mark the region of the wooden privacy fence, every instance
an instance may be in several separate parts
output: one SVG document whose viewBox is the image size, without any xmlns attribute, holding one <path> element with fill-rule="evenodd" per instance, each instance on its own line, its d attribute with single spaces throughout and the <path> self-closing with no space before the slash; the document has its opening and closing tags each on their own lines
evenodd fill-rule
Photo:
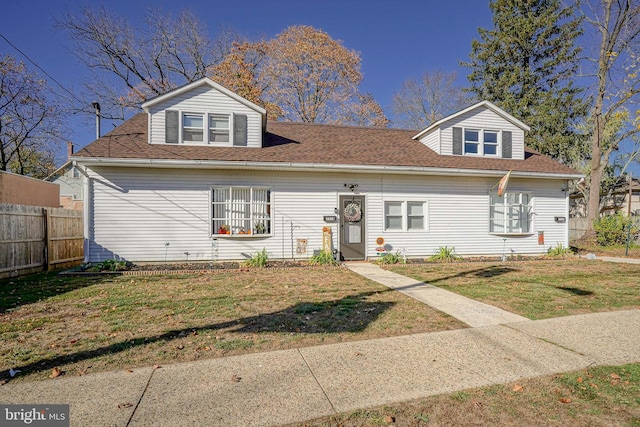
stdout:
<svg viewBox="0 0 640 427">
<path fill-rule="evenodd" d="M 48 208 L 7 204 L 0 204 L 0 278 L 10 277 L 79 264 L 83 259 L 83 219 L 81 211 L 56 208 Z"/>
</svg>

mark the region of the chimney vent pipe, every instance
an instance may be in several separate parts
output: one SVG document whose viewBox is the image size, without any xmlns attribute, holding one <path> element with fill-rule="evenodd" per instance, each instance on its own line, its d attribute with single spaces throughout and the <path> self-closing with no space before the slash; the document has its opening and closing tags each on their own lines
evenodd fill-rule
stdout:
<svg viewBox="0 0 640 427">
<path fill-rule="evenodd" d="M 100 139 L 101 133 L 100 129 L 101 123 L 100 112 L 101 112 L 100 108 L 100 104 L 96 101 L 95 100 L 92 104 L 92 105 L 95 110 L 96 120 L 96 139 Z"/>
</svg>

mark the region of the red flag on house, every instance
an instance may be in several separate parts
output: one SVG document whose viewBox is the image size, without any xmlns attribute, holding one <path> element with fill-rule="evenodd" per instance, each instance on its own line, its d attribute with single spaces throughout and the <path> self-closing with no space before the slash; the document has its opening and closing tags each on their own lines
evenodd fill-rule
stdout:
<svg viewBox="0 0 640 427">
<path fill-rule="evenodd" d="M 512 170 L 508 171 L 506 175 L 502 178 L 501 179 L 498 184 L 498 197 L 502 197 L 502 196 L 505 191 L 507 187 L 510 176 Z"/>
</svg>

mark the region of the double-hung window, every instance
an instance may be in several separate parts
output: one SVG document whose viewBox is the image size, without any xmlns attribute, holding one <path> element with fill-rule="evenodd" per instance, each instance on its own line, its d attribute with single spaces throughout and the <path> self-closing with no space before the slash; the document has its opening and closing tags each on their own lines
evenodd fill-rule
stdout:
<svg viewBox="0 0 640 427">
<path fill-rule="evenodd" d="M 246 114 L 235 114 L 183 112 L 168 109 L 165 113 L 165 143 L 201 144 L 223 146 L 248 146 L 248 119 Z"/>
<path fill-rule="evenodd" d="M 257 236 L 271 233 L 271 192 L 270 188 L 248 187 L 213 187 L 212 192 L 212 234 L 223 235 L 248 235 Z"/>
<path fill-rule="evenodd" d="M 426 230 L 426 202 L 422 201 L 384 201 L 384 227 L 385 231 L 401 231 Z"/>
<path fill-rule="evenodd" d="M 499 137 L 499 132 L 496 131 L 484 130 L 464 129 L 464 150 L 465 154 L 496 156 L 498 155 Z"/>
<path fill-rule="evenodd" d="M 229 115 L 220 115 L 211 114 L 209 117 L 209 143 L 225 142 L 229 142 Z"/>
<path fill-rule="evenodd" d="M 183 129 L 182 133 L 184 142 L 196 142 L 200 143 L 203 142 L 203 127 L 204 119 L 203 114 L 184 113 L 182 119 Z"/>
<path fill-rule="evenodd" d="M 490 192 L 490 232 L 498 234 L 528 234 L 532 233 L 533 205 L 533 195 L 529 192 L 505 192 L 502 197 L 498 196 L 497 192 Z"/>
</svg>

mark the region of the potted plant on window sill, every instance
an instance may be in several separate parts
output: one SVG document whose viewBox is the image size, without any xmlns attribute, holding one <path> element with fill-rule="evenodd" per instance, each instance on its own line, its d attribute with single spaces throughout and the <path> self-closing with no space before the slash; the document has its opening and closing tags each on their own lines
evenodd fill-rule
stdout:
<svg viewBox="0 0 640 427">
<path fill-rule="evenodd" d="M 255 234 L 265 234 L 266 232 L 266 228 L 263 222 L 259 222 L 255 224 Z"/>
<path fill-rule="evenodd" d="M 219 229 L 217 234 L 231 234 L 231 232 L 229 226 L 225 225 L 221 225 Z"/>
</svg>

